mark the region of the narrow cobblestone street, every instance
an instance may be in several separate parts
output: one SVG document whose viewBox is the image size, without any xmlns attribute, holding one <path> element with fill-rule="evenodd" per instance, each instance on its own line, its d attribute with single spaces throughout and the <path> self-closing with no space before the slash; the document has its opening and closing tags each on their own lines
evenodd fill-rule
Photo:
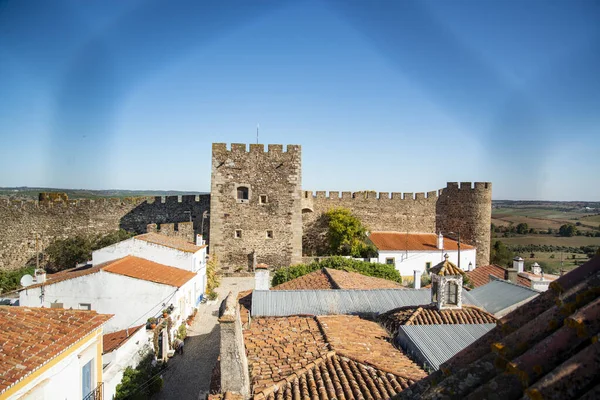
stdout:
<svg viewBox="0 0 600 400">
<path fill-rule="evenodd" d="M 236 294 L 241 291 L 252 289 L 254 285 L 254 278 L 222 278 L 221 286 L 216 290 L 220 298 L 215 302 L 200 305 L 192 326 L 188 328 L 188 336 L 185 341 L 184 355 L 177 354 L 169 360 L 167 370 L 163 373 L 164 385 L 160 393 L 154 396 L 154 400 L 178 399 L 185 400 L 204 399 L 209 389 L 211 373 L 219 354 L 219 338 L 218 309 L 221 302 L 230 291 Z"/>
</svg>

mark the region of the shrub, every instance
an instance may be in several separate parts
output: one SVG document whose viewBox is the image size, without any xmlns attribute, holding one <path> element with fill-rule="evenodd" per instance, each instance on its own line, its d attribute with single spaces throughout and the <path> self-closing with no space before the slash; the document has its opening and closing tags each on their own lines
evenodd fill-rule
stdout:
<svg viewBox="0 0 600 400">
<path fill-rule="evenodd" d="M 187 330 L 185 322 L 179 326 L 177 334 L 177 338 L 181 339 L 179 340 L 184 340 L 187 336 Z"/>
<path fill-rule="evenodd" d="M 220 280 L 217 274 L 218 266 L 219 262 L 217 256 L 214 254 L 210 256 L 210 257 L 207 263 L 206 273 L 207 277 L 207 286 L 206 290 L 209 296 L 214 293 L 216 300 L 216 292 L 213 290 L 220 285 Z"/>
<path fill-rule="evenodd" d="M 328 268 L 359 273 L 363 275 L 386 279 L 401 283 L 402 281 L 401 276 L 394 266 L 385 264 L 367 262 L 338 256 L 334 256 L 326 259 L 308 264 L 303 264 L 282 268 L 276 271 L 272 280 L 272 285 L 275 286 L 288 281 L 299 277 L 322 268 Z"/>
<path fill-rule="evenodd" d="M 0 293 L 11 291 L 17 289 L 21 286 L 20 284 L 20 280 L 24 275 L 29 274 L 33 274 L 35 269 L 36 268 L 32 266 L 28 266 L 20 269 L 9 271 L 0 271 Z"/>
<path fill-rule="evenodd" d="M 143 358 L 135 369 L 128 367 L 125 369 L 121 383 L 117 384 L 114 400 L 139 400 L 148 399 L 162 389 L 163 383 L 160 373 L 163 368 L 162 364 L 157 364 L 153 365 L 154 358 L 152 353 Z"/>
<path fill-rule="evenodd" d="M 328 223 L 328 228 L 327 237 L 329 244 L 330 255 L 347 255 L 355 257 L 367 258 L 375 256 L 377 252 L 376 248 L 370 243 L 367 243 L 366 229 L 358 218 L 353 215 L 349 209 L 343 208 L 335 208 L 325 213 Z"/>
</svg>

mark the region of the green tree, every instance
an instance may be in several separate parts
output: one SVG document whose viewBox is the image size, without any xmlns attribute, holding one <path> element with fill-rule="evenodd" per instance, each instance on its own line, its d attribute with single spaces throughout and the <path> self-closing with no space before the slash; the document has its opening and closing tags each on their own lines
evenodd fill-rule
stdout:
<svg viewBox="0 0 600 400">
<path fill-rule="evenodd" d="M 28 266 L 17 270 L 7 271 L 0 271 L 0 293 L 4 293 L 10 291 L 18 289 L 20 286 L 20 280 L 24 275 L 29 274 L 33 274 L 35 269 L 36 268 L 32 266 Z"/>
<path fill-rule="evenodd" d="M 494 243 L 491 249 L 490 256 L 490 263 L 495 264 L 502 266 L 511 266 L 513 258 L 515 257 L 515 253 L 510 249 L 503 243 L 497 239 Z"/>
<path fill-rule="evenodd" d="M 516 227 L 516 233 L 521 234 L 527 234 L 529 230 L 528 224 L 526 223 L 519 223 Z"/>
<path fill-rule="evenodd" d="M 577 231 L 576 227 L 572 224 L 563 224 L 559 229 L 559 235 L 565 237 L 571 237 L 576 235 Z"/>
<path fill-rule="evenodd" d="M 162 364 L 152 365 L 153 358 L 153 354 L 148 354 L 138 365 L 135 369 L 127 367 L 123 374 L 122 382 L 117 385 L 116 389 L 115 400 L 145 400 L 150 398 L 161 390 L 164 382 L 160 376 L 160 372 L 163 368 Z"/>
<path fill-rule="evenodd" d="M 358 218 L 353 215 L 349 209 L 343 208 L 336 208 L 325 213 L 328 223 L 328 234 L 327 234 L 330 252 L 333 255 L 346 255 L 365 258 L 375 256 L 377 252 L 375 248 L 372 244 L 367 243 L 366 229 Z"/>
</svg>

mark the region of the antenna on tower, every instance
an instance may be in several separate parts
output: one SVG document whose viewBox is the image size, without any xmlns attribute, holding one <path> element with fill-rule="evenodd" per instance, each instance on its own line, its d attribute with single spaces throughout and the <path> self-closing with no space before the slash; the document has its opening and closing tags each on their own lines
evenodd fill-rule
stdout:
<svg viewBox="0 0 600 400">
<path fill-rule="evenodd" d="M 259 144 L 259 123 L 257 123 L 256 132 L 256 143 Z"/>
</svg>

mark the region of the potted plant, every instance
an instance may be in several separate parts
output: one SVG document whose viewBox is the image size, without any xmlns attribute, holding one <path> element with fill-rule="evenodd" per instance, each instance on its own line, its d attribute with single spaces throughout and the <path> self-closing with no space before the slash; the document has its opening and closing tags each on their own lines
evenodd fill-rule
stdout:
<svg viewBox="0 0 600 400">
<path fill-rule="evenodd" d="M 156 328 L 156 324 L 157 322 L 156 318 L 152 317 L 149 317 L 147 321 L 147 328 L 154 329 Z"/>
<path fill-rule="evenodd" d="M 163 318 L 167 318 L 169 313 L 168 310 L 169 309 L 164 309 L 163 312 Z"/>
</svg>

